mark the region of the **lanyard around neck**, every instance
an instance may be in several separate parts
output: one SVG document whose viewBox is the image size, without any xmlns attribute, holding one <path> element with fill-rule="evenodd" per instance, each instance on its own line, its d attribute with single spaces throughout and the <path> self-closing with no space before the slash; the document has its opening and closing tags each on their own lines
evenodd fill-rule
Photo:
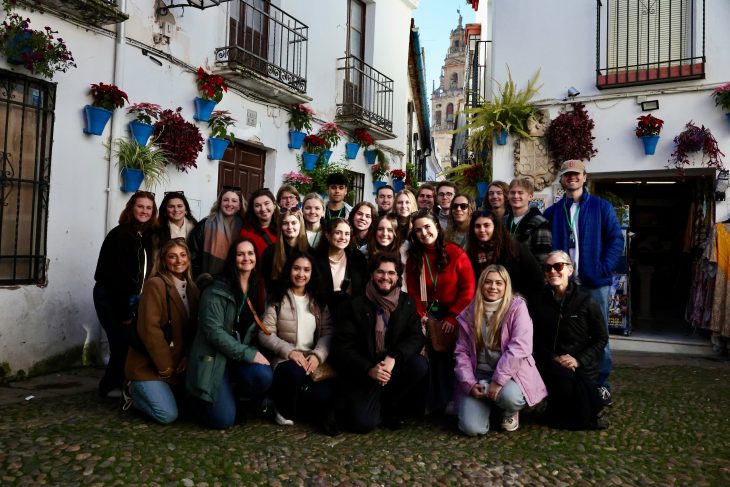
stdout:
<svg viewBox="0 0 730 487">
<path fill-rule="evenodd" d="M 236 323 L 240 323 L 240 315 L 247 301 L 248 289 L 247 290 L 244 294 L 240 305 L 239 306 L 236 316 Z"/>
<path fill-rule="evenodd" d="M 424 254 L 424 259 L 427 266 L 427 269 L 432 282 L 433 283 L 434 293 L 436 292 L 436 289 L 439 275 L 437 271 L 435 279 L 434 276 L 432 272 L 429 260 L 427 255 Z"/>
<path fill-rule="evenodd" d="M 339 209 L 337 214 L 335 218 L 340 218 L 343 210 L 344 210 L 344 205 L 343 207 Z M 330 220 L 333 218 L 332 213 L 329 207 L 327 209 L 328 220 L 329 218 Z"/>
<path fill-rule="evenodd" d="M 574 214 L 572 220 L 570 217 L 569 211 L 567 205 L 567 199 L 565 203 L 564 201 L 564 210 L 566 215 L 566 219 L 571 232 L 574 231 L 575 223 L 578 217 L 580 209 L 580 205 L 578 204 L 576 211 Z"/>
</svg>

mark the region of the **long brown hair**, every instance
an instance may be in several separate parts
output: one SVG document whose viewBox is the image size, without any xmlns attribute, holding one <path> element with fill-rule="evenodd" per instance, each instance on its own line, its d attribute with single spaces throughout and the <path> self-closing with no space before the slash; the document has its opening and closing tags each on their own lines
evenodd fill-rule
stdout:
<svg viewBox="0 0 730 487">
<path fill-rule="evenodd" d="M 469 226 L 469 231 L 467 239 L 466 251 L 472 262 L 478 261 L 478 253 L 492 251 L 493 253 L 493 263 L 501 262 L 505 259 L 514 258 L 517 254 L 517 244 L 511 238 L 502 222 L 492 210 L 481 210 L 472 214 Z M 476 222 L 479 218 L 486 218 L 492 221 L 494 228 L 491 239 L 486 242 L 482 242 L 477 238 L 475 230 Z"/>
<path fill-rule="evenodd" d="M 415 234 L 415 221 L 422 219 L 427 219 L 432 222 L 438 233 L 435 244 L 436 252 L 436 260 L 435 265 L 437 272 L 443 271 L 449 263 L 449 258 L 446 249 L 446 244 L 443 232 L 439 225 L 438 220 L 430 210 L 421 210 L 411 215 L 411 230 L 410 234 L 411 244 L 408 251 L 409 261 L 413 260 L 414 270 L 419 274 L 423 265 L 423 257 L 426 252 L 425 246 L 423 245 Z"/>
<path fill-rule="evenodd" d="M 121 225 L 130 223 L 138 227 L 139 231 L 143 232 L 147 230 L 153 230 L 159 228 L 159 223 L 157 215 L 158 211 L 158 208 L 155 201 L 155 194 L 147 191 L 136 191 L 127 202 L 124 209 L 120 215 L 118 222 Z M 151 217 L 146 223 L 141 223 L 136 220 L 134 216 L 133 209 L 137 200 L 142 198 L 151 200 L 153 204 L 152 213 Z"/>
<path fill-rule="evenodd" d="M 513 296 L 510 276 L 506 268 L 500 265 L 489 265 L 482 273 L 479 279 L 475 295 L 473 300 L 474 304 L 474 337 L 477 350 L 484 347 L 485 343 L 490 350 L 500 351 L 501 345 L 501 332 L 504 318 L 512 302 Z M 499 307 L 492 315 L 487 322 L 485 314 L 486 302 L 482 294 L 482 289 L 487 278 L 488 273 L 497 273 L 505 283 L 505 293 Z M 483 328 L 486 321 L 487 337 L 483 337 Z"/>
<path fill-rule="evenodd" d="M 176 247 L 182 248 L 188 254 L 188 265 L 186 270 L 183 275 L 183 278 L 190 286 L 193 281 L 191 267 L 190 252 L 186 243 L 180 239 L 180 240 L 175 239 L 169 241 L 163 245 L 158 253 L 153 265 L 152 276 L 160 277 L 168 286 L 173 287 L 175 286 L 172 274 L 167 265 L 166 257 L 170 250 Z"/>
<path fill-rule="evenodd" d="M 467 218 L 463 224 L 462 222 L 462 228 L 458 228 L 459 224 L 455 221 L 453 209 L 450 210 L 448 217 L 449 224 L 448 225 L 445 236 L 446 241 L 454 242 L 454 238 L 457 232 L 467 233 L 470 225 L 470 217 L 474 214 L 475 208 L 475 200 L 467 194 L 459 192 L 452 198 L 451 202 L 452 206 L 457 198 L 465 198 L 469 206 L 467 212 Z"/>
<path fill-rule="evenodd" d="M 287 258 L 286 248 L 287 244 L 282 229 L 285 218 L 292 216 L 296 218 L 300 225 L 300 230 L 295 242 L 293 248 L 303 253 L 309 251 L 309 245 L 306 235 L 306 231 L 302 213 L 299 209 L 281 211 L 279 222 L 279 228 L 274 249 L 274 256 L 272 266 L 272 278 L 277 279 L 280 275 L 286 264 Z"/>
<path fill-rule="evenodd" d="M 384 252 L 389 253 L 398 253 L 401 245 L 401 240 L 398 227 L 397 217 L 393 213 L 378 216 L 372 223 L 367 241 L 368 249 L 368 260 L 372 259 L 376 255 Z M 380 248 L 377 239 L 377 229 L 380 223 L 385 220 L 389 221 L 394 233 L 393 241 L 389 248 Z"/>
</svg>

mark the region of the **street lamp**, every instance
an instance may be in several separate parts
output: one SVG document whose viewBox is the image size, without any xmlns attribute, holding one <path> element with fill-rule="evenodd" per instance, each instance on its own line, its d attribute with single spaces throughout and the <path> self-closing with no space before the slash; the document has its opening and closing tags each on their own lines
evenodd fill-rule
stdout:
<svg viewBox="0 0 730 487">
<path fill-rule="evenodd" d="M 175 8 L 180 8 L 191 7 L 202 10 L 212 7 L 216 7 L 223 3 L 229 2 L 231 0 L 187 0 L 183 3 L 173 3 L 159 7 L 157 11 L 160 16 L 168 14 L 170 9 Z"/>
</svg>

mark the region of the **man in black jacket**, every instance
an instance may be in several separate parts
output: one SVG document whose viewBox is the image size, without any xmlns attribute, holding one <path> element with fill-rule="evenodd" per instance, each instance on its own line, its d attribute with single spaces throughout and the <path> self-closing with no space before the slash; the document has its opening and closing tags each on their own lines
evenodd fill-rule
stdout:
<svg viewBox="0 0 730 487">
<path fill-rule="evenodd" d="M 358 432 L 369 432 L 381 423 L 391 428 L 399 428 L 408 412 L 422 410 L 425 396 L 424 382 L 428 369 L 427 360 L 419 353 L 426 343 L 421 330 L 421 322 L 412 299 L 400 290 L 402 269 L 400 257 L 393 254 L 378 254 L 369 265 L 370 279 L 367 283 L 365 293 L 354 298 L 341 307 L 331 352 L 331 358 L 338 373 L 339 387 L 338 422 L 343 428 Z"/>
</svg>

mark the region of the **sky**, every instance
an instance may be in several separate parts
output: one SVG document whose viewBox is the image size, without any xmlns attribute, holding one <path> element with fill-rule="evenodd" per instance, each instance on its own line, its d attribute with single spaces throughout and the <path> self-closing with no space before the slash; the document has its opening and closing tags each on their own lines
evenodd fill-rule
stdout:
<svg viewBox="0 0 730 487">
<path fill-rule="evenodd" d="M 449 46 L 449 34 L 458 24 L 458 16 L 457 9 L 461 11 L 464 25 L 475 21 L 475 13 L 465 0 L 422 0 L 418 8 L 413 13 L 416 25 L 419 29 L 420 42 L 425 51 L 426 71 L 426 84 L 429 97 L 434 85 L 438 86 L 441 68 Z"/>
</svg>

